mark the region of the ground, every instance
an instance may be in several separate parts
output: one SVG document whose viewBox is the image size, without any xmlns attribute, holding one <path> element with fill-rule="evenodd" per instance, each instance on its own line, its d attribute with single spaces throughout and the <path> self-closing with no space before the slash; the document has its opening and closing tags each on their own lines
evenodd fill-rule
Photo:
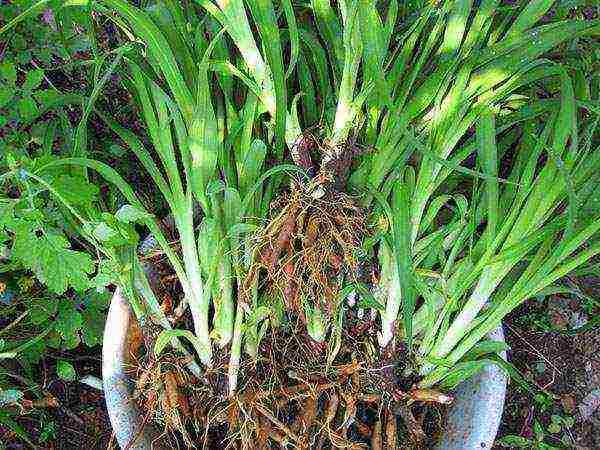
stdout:
<svg viewBox="0 0 600 450">
<path fill-rule="evenodd" d="M 600 331 L 591 321 L 598 318 L 598 279 L 585 278 L 571 284 L 576 294 L 554 295 L 542 300 L 534 300 L 512 313 L 505 324 L 506 338 L 511 348 L 509 352 L 510 361 L 530 382 L 529 388 L 519 388 L 515 382 L 510 384 L 499 437 L 518 436 L 534 442 L 542 440 L 548 447 L 541 444 L 534 448 L 572 448 L 580 450 L 600 448 L 600 355 Z"/>
<path fill-rule="evenodd" d="M 39 365 L 40 377 L 35 379 L 43 380 L 39 387 L 48 398 L 55 398 L 56 402 L 49 407 L 29 409 L 19 416 L 12 416 L 33 442 L 38 444 L 38 449 L 51 450 L 72 450 L 77 449 L 96 450 L 107 449 L 111 440 L 111 429 L 104 403 L 102 392 L 77 382 L 65 382 L 56 376 L 56 355 L 49 351 Z M 67 352 L 61 352 L 60 360 L 70 360 L 79 374 L 101 377 L 101 358 L 99 350 L 90 350 L 83 347 Z M 13 450 L 29 449 L 31 447 L 12 432 L 0 426 L 0 449 Z M 15 387 L 23 387 L 25 380 L 15 380 Z"/>
</svg>

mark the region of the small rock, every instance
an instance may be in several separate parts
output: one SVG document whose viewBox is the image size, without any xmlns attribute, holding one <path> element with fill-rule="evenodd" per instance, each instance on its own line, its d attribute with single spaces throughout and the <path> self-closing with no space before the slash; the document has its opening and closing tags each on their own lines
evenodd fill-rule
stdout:
<svg viewBox="0 0 600 450">
<path fill-rule="evenodd" d="M 600 359 L 592 359 L 587 361 L 584 365 L 587 387 L 592 390 L 600 389 Z"/>
<path fill-rule="evenodd" d="M 571 414 L 575 411 L 576 405 L 576 404 L 575 400 L 572 395 L 568 394 L 563 394 L 561 397 L 561 402 L 563 409 L 564 410 L 566 414 Z"/>
<path fill-rule="evenodd" d="M 588 321 L 588 317 L 586 313 L 579 311 L 577 311 L 572 313 L 569 320 L 569 324 L 572 329 L 577 329 L 582 327 L 587 324 Z"/>
<path fill-rule="evenodd" d="M 578 406 L 583 421 L 587 421 L 592 417 L 594 413 L 600 406 L 600 389 L 596 389 L 587 394 L 586 396 Z"/>
</svg>

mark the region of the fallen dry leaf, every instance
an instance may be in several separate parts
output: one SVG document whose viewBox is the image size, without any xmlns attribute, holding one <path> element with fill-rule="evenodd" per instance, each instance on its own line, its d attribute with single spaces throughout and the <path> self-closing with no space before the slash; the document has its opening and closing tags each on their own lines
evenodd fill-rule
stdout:
<svg viewBox="0 0 600 450">
<path fill-rule="evenodd" d="M 572 395 L 568 394 L 563 394 L 561 397 L 561 402 L 563 409 L 567 414 L 571 414 L 575 411 L 576 405 L 575 399 L 574 399 Z"/>
</svg>

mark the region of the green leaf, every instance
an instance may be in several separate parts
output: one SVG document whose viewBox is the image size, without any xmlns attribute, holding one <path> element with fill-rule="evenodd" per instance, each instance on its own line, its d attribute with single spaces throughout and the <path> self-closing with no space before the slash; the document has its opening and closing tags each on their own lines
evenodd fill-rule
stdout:
<svg viewBox="0 0 600 450">
<path fill-rule="evenodd" d="M 127 223 L 137 222 L 147 220 L 152 218 L 152 215 L 145 211 L 134 206 L 130 205 L 124 205 L 116 212 L 115 217 L 116 219 L 122 222 Z"/>
<path fill-rule="evenodd" d="M 293 71 L 297 62 L 299 53 L 299 37 L 296 19 L 291 1 L 292 0 L 282 0 L 282 5 L 288 26 L 291 50 L 290 51 L 290 61 L 286 73 L 286 78 L 289 78 Z"/>
<path fill-rule="evenodd" d="M 38 279 L 47 286 L 50 291 L 62 295 L 70 286 L 78 291 L 83 291 L 89 287 L 88 275 L 94 271 L 94 263 L 88 254 L 70 249 L 70 243 L 61 233 L 54 230 L 41 230 L 34 225 L 21 219 L 14 228 L 15 236 L 13 247 L 13 257 L 20 261 L 24 267 L 33 271 Z"/>
<path fill-rule="evenodd" d="M 286 171 L 291 173 L 295 172 L 306 178 L 306 173 L 304 169 L 292 164 L 281 164 L 271 168 L 264 172 L 258 180 L 253 184 L 244 197 L 242 205 L 242 216 L 248 213 L 250 205 L 254 195 L 262 188 L 266 180 L 270 177 Z"/>
<path fill-rule="evenodd" d="M 178 66 L 177 61 L 169 44 L 166 38 L 147 13 L 132 5 L 128 2 L 123 0 L 103 0 L 104 3 L 110 6 L 126 19 L 139 37 L 146 43 L 147 50 L 152 57 L 149 61 L 156 73 L 162 73 L 178 105 L 186 119 L 190 119 L 194 111 L 194 104 L 193 97 Z"/>
<path fill-rule="evenodd" d="M 40 89 L 42 90 L 37 90 L 32 94 L 35 99 L 39 103 L 43 110 L 46 110 L 55 107 L 70 104 L 74 104 L 78 106 L 82 103 L 82 98 L 75 94 L 70 96 L 68 95 L 62 94 L 52 89 Z"/>
<path fill-rule="evenodd" d="M 275 116 L 276 125 L 275 129 L 276 139 L 275 145 L 277 150 L 278 159 L 282 159 L 285 142 L 285 133 L 287 110 L 287 96 L 281 44 L 276 15 L 272 0 L 253 0 L 247 2 L 250 8 L 260 34 L 268 63 L 272 73 L 276 103 Z"/>
<path fill-rule="evenodd" d="M 499 197 L 499 184 L 497 180 L 498 172 L 498 156 L 496 146 L 495 137 L 496 133 L 494 115 L 490 112 L 485 112 L 478 122 L 476 130 L 480 163 L 484 173 L 488 176 L 485 181 L 485 192 L 487 207 L 487 232 L 488 244 L 490 246 L 497 233 L 496 230 L 499 213 L 498 209 Z"/>
<path fill-rule="evenodd" d="M 342 26 L 339 19 L 332 7 L 329 0 L 311 0 L 311 5 L 317 26 L 318 30 L 327 46 L 330 54 L 330 58 L 333 62 L 334 66 L 338 73 L 342 73 L 344 57 L 344 51 Z"/>
<path fill-rule="evenodd" d="M 75 381 L 76 377 L 76 372 L 73 366 L 68 362 L 60 360 L 57 363 L 56 371 L 58 376 L 64 381 Z"/>
<path fill-rule="evenodd" d="M 36 448 L 36 445 L 32 441 L 27 433 L 21 426 L 11 419 L 7 412 L 0 409 L 0 424 L 4 427 L 12 431 L 17 437 L 25 442 L 32 448 Z"/>
<path fill-rule="evenodd" d="M 565 416 L 567 417 L 562 417 L 562 421 L 563 425 L 567 428 L 571 428 L 573 427 L 575 423 L 575 419 L 574 418 L 570 416 Z"/>
<path fill-rule="evenodd" d="M 510 448 L 517 448 L 522 449 L 530 447 L 533 443 L 529 440 L 520 436 L 512 435 L 507 435 L 498 440 L 497 443 L 499 445 Z"/>
<path fill-rule="evenodd" d="M 367 289 L 365 285 L 360 283 L 357 283 L 352 286 L 356 289 L 360 296 L 358 302 L 358 308 L 373 308 L 379 311 L 385 311 L 385 306 L 378 302 L 371 292 Z"/>
<path fill-rule="evenodd" d="M 226 188 L 224 192 L 223 209 L 223 218 L 225 227 L 224 230 L 228 233 L 232 226 L 236 225 L 242 220 L 241 213 L 242 203 L 240 195 L 238 191 L 232 188 Z"/>
<path fill-rule="evenodd" d="M 27 9 L 7 23 L 7 24 L 0 28 L 0 35 L 8 31 L 17 25 L 17 24 L 33 15 L 39 13 L 43 7 L 52 0 L 40 0 L 36 2 L 29 1 L 27 2 L 22 2 L 26 5 L 30 5 L 28 9 Z M 72 2 L 75 1 L 85 1 L 83 0 L 68 0 Z"/>
<path fill-rule="evenodd" d="M 192 188 L 196 197 L 203 207 L 207 208 L 206 188 L 214 175 L 217 165 L 218 157 L 222 144 L 218 135 L 218 128 L 216 118 L 211 100 L 212 95 L 208 77 L 208 59 L 220 35 L 219 33 L 211 42 L 206 51 L 198 70 L 197 105 L 188 132 L 188 145 L 191 162 L 190 175 Z"/>
<path fill-rule="evenodd" d="M 37 105 L 35 101 L 31 97 L 27 96 L 27 97 L 22 98 L 18 101 L 17 106 L 20 115 L 22 120 L 27 123 L 37 118 L 39 114 L 39 110 Z"/>
<path fill-rule="evenodd" d="M 466 361 L 475 360 L 480 357 L 484 355 L 492 354 L 496 354 L 507 350 L 508 348 L 507 344 L 503 342 L 487 340 L 488 341 L 483 341 L 477 344 L 468 352 L 467 352 L 463 358 Z"/>
<path fill-rule="evenodd" d="M 193 346 L 200 358 L 204 355 L 210 352 L 210 349 L 206 349 L 203 344 L 190 330 L 171 329 L 173 330 L 164 330 L 161 332 L 156 340 L 154 348 L 154 352 L 157 357 L 161 354 L 173 338 L 183 337 L 189 341 Z"/>
<path fill-rule="evenodd" d="M 58 302 L 44 298 L 33 300 L 28 306 L 29 313 L 29 317 L 34 325 L 41 325 L 57 313 Z"/>
<path fill-rule="evenodd" d="M 543 428 L 540 423 L 536 420 L 534 422 L 533 429 L 536 439 L 541 443 L 544 439 L 545 434 Z"/>
<path fill-rule="evenodd" d="M 219 258 L 219 253 L 221 234 L 217 221 L 213 218 L 209 217 L 205 217 L 202 221 L 199 228 L 197 242 L 198 240 L 198 256 L 201 263 L 204 274 L 207 280 L 207 286 L 211 287 L 214 280 L 216 270 Z"/>
<path fill-rule="evenodd" d="M 15 92 L 14 87 L 2 84 L 1 86 L 0 84 L 0 108 L 4 107 L 11 101 L 14 96 Z"/>
<path fill-rule="evenodd" d="M 21 87 L 23 91 L 28 94 L 32 91 L 39 87 L 40 84 L 43 79 L 44 75 L 44 70 L 40 69 L 35 69 L 27 72 L 25 81 Z"/>
<path fill-rule="evenodd" d="M 99 315 L 95 315 L 86 314 L 84 317 L 84 325 L 82 329 L 82 334 L 83 342 L 89 347 L 93 347 L 102 343 L 102 339 L 104 330 L 105 320 L 105 314 Z"/>
<path fill-rule="evenodd" d="M 101 222 L 95 226 L 92 232 L 93 236 L 97 239 L 102 242 L 108 242 L 120 235 L 117 231 L 105 222 Z"/>
<path fill-rule="evenodd" d="M 62 175 L 51 182 L 51 183 L 55 190 L 69 203 L 74 206 L 88 206 L 97 200 L 99 193 L 99 187 L 87 181 L 83 176 Z"/>
<path fill-rule="evenodd" d="M 81 313 L 76 308 L 75 304 L 70 300 L 65 299 L 61 301 L 56 319 L 54 328 L 64 341 L 66 348 L 70 349 L 75 347 L 80 343 L 79 332 L 83 325 L 83 319 Z"/>
<path fill-rule="evenodd" d="M 557 0 L 531 0 L 521 12 L 517 18 L 513 22 L 510 29 L 506 34 L 504 39 L 516 36 L 524 32 L 529 28 L 537 23 L 540 18 L 549 10 L 556 1 Z"/>
<path fill-rule="evenodd" d="M 401 295 L 404 326 L 407 343 L 409 347 L 412 345 L 412 319 L 415 308 L 416 300 L 416 295 L 413 278 L 414 274 L 412 262 L 411 235 L 411 231 L 412 227 L 410 219 L 410 194 L 408 189 L 402 181 L 398 181 L 394 187 L 392 204 L 393 214 L 392 227 L 393 239 L 392 246 L 397 269 L 397 274 L 401 288 Z"/>
<path fill-rule="evenodd" d="M 550 433 L 555 434 L 560 432 L 561 431 L 561 427 L 560 423 L 554 422 L 554 421 L 548 425 L 547 431 Z"/>
<path fill-rule="evenodd" d="M 245 154 L 243 163 L 238 166 L 238 176 L 240 192 L 241 196 L 247 194 L 249 188 L 256 181 L 259 176 L 267 154 L 267 148 L 263 141 L 259 139 L 255 139 L 252 143 L 249 149 Z"/>
<path fill-rule="evenodd" d="M 8 83 L 9 85 L 14 86 L 16 82 L 17 78 L 16 70 L 15 66 L 12 62 L 8 61 L 0 64 L 0 78 L 4 81 Z"/>
<path fill-rule="evenodd" d="M 96 276 L 91 281 L 92 287 L 95 288 L 96 292 L 101 294 L 106 292 L 106 287 L 116 282 L 117 277 L 122 270 L 121 265 L 116 261 L 112 259 L 102 259 L 99 264 Z"/>
<path fill-rule="evenodd" d="M 86 296 L 83 302 L 84 309 L 82 313 L 83 320 L 82 337 L 85 344 L 90 347 L 101 344 L 103 333 L 106 315 L 105 311 L 108 307 L 110 297 L 108 291 L 101 294 L 91 293 Z"/>
<path fill-rule="evenodd" d="M 455 387 L 461 382 L 470 378 L 485 368 L 485 367 L 492 362 L 488 360 L 480 360 L 476 361 L 470 361 L 456 364 L 441 381 L 438 385 L 441 388 L 445 388 L 450 389 Z"/>
</svg>

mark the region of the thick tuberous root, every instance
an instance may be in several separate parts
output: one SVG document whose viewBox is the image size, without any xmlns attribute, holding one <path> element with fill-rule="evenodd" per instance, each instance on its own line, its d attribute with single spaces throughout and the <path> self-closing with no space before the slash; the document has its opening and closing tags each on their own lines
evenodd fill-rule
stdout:
<svg viewBox="0 0 600 450">
<path fill-rule="evenodd" d="M 420 416 L 415 417 L 413 410 L 422 411 L 423 401 L 436 402 L 444 397 L 434 391 L 425 392 L 414 389 L 403 391 L 397 386 L 391 388 L 386 374 L 364 352 L 367 343 L 357 343 L 357 348 L 350 350 L 343 348 L 329 371 L 324 371 L 324 356 L 305 344 L 304 339 L 294 331 L 289 335 L 280 333 L 267 336 L 263 346 L 263 356 L 255 364 L 245 363 L 242 368 L 241 387 L 233 398 L 215 395 L 204 386 L 192 384 L 190 379 L 182 379 L 183 366 L 177 367 L 172 359 L 160 361 L 140 372 L 137 389 L 138 399 L 152 419 L 164 424 L 166 431 L 184 436 L 184 444 L 188 445 L 193 434 L 203 437 L 192 441 L 199 448 L 212 448 L 273 449 L 287 448 L 306 449 L 394 449 L 412 441 L 411 448 L 420 448 L 426 434 Z M 280 357 L 287 351 L 288 358 Z"/>
<path fill-rule="evenodd" d="M 364 213 L 352 197 L 334 190 L 328 191 L 322 198 L 314 198 L 313 193 L 327 181 L 318 176 L 306 185 L 294 181 L 290 191 L 279 199 L 273 206 L 273 217 L 260 234 L 257 240 L 256 261 L 248 277 L 255 277 L 257 272 L 265 271 L 268 286 L 280 293 L 287 310 L 292 311 L 306 323 L 306 312 L 317 311 L 324 315 L 324 322 L 328 322 L 334 316 L 342 279 L 353 280 L 357 278 L 362 261 L 360 247 L 367 233 Z"/>
<path fill-rule="evenodd" d="M 193 395 L 195 379 L 185 368 L 184 362 L 171 355 L 165 355 L 158 358 L 152 358 L 145 364 L 138 366 L 138 375 L 134 393 L 134 396 L 142 407 L 144 414 L 144 423 L 152 421 L 163 425 L 166 433 L 177 434 L 181 437 L 185 445 L 192 446 L 192 439 L 187 429 L 186 424 L 192 415 L 189 400 Z"/>
</svg>

